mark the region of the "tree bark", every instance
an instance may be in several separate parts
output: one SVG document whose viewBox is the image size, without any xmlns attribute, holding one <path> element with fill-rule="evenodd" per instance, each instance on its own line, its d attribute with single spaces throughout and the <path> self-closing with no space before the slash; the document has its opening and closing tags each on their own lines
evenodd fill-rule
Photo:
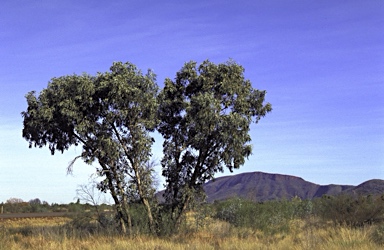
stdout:
<svg viewBox="0 0 384 250">
<path fill-rule="evenodd" d="M 143 204 L 145 207 L 147 212 L 147 216 L 149 221 L 149 228 L 151 233 L 154 233 L 155 231 L 154 222 L 153 218 L 152 211 L 150 204 L 146 196 L 143 191 L 143 185 L 142 187 L 141 177 L 138 171 L 138 167 L 136 165 L 134 168 L 135 176 L 137 183 L 137 184 L 139 195 Z"/>
<path fill-rule="evenodd" d="M 127 234 L 126 224 L 127 226 L 128 224 L 128 234 L 132 235 L 132 226 L 131 219 L 129 211 L 127 207 L 126 197 L 123 191 L 123 197 L 122 201 L 120 200 L 115 188 L 113 184 L 113 178 L 110 171 L 107 166 L 103 163 L 99 161 L 99 162 L 103 169 L 108 180 L 108 187 L 110 191 L 112 197 L 115 203 L 117 215 L 118 215 L 120 229 L 123 234 Z M 121 184 L 119 178 L 116 178 L 117 186 L 121 186 Z M 116 174 L 116 171 L 114 171 L 114 174 Z M 121 189 L 119 190 L 121 194 Z"/>
</svg>

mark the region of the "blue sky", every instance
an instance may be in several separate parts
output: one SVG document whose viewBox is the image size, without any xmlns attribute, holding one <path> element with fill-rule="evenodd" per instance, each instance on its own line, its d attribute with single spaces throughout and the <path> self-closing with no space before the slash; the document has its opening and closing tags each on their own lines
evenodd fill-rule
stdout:
<svg viewBox="0 0 384 250">
<path fill-rule="evenodd" d="M 357 184 L 373 178 L 384 179 L 384 1 L 304 1 L 201 1 L 16 1 L 5 0 L 0 10 L 0 203 L 12 197 L 28 200 L 38 198 L 50 202 L 67 203 L 75 200 L 77 186 L 88 182 L 95 168 L 77 161 L 73 175 L 66 175 L 66 166 L 82 150 L 73 148 L 63 154 L 52 156 L 47 148 L 29 150 L 28 143 L 21 137 L 22 119 L 20 113 L 27 108 L 24 95 L 31 90 L 41 91 L 51 78 L 76 73 L 94 74 L 107 71 L 114 61 L 132 62 L 145 72 L 150 67 L 157 75 L 157 82 L 161 87 L 166 77 L 173 78 L 185 62 L 192 60 L 199 62 L 208 59 L 216 63 L 224 62 L 231 58 L 244 67 L 246 78 L 250 80 L 255 88 L 267 90 L 267 101 L 273 104 L 273 111 L 251 129 L 253 153 L 244 166 L 233 173 L 257 171 L 294 175 L 319 184 Z M 156 158 L 161 159 L 161 139 L 156 135 L 157 142 L 152 150 Z"/>
</svg>

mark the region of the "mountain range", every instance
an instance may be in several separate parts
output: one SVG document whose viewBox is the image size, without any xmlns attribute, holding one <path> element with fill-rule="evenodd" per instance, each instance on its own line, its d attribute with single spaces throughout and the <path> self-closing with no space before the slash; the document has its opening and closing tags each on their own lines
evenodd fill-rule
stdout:
<svg viewBox="0 0 384 250">
<path fill-rule="evenodd" d="M 290 199 L 296 196 L 302 199 L 311 199 L 327 195 L 338 195 L 343 193 L 348 194 L 361 194 L 365 195 L 370 194 L 384 194 L 384 180 L 378 179 L 369 180 L 356 186 L 350 185 L 338 185 L 334 184 L 326 185 L 320 185 L 306 181 L 302 178 L 288 175 L 264 173 L 262 172 L 250 172 L 229 176 L 219 177 L 204 184 L 204 189 L 207 196 L 207 202 L 212 202 L 216 200 L 223 200 L 234 197 L 239 197 L 255 201 L 261 201 L 281 199 Z"/>
</svg>

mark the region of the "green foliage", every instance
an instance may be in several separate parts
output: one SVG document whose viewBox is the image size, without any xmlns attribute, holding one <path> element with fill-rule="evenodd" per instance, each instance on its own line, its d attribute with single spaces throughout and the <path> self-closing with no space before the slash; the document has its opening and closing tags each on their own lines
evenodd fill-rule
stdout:
<svg viewBox="0 0 384 250">
<path fill-rule="evenodd" d="M 384 221 L 384 196 L 364 196 L 340 195 L 338 196 L 325 196 L 319 199 L 313 201 L 307 200 L 301 200 L 296 197 L 289 201 L 269 201 L 261 203 L 257 203 L 241 199 L 233 199 L 214 203 L 216 213 L 214 217 L 228 222 L 237 227 L 246 227 L 260 230 L 269 233 L 275 233 L 289 230 L 289 224 L 292 219 L 308 219 L 312 217 L 319 218 L 325 225 L 328 221 L 332 221 L 338 225 L 344 225 L 352 227 L 360 227 L 369 224 L 378 224 L 377 228 L 373 236 L 377 240 L 383 232 L 382 224 Z"/>
<path fill-rule="evenodd" d="M 41 243 L 54 239 L 61 246 L 66 242 L 73 241 L 72 249 L 78 247 L 95 248 L 95 245 L 86 245 L 82 240 L 92 243 L 98 239 L 110 242 L 112 248 L 116 247 L 116 239 L 133 239 L 141 242 L 155 239 L 160 240 L 166 239 L 181 244 L 187 248 L 192 248 L 188 240 L 211 242 L 210 248 L 219 248 L 232 249 L 240 246 L 252 249 L 257 248 L 289 248 L 306 249 L 310 248 L 339 249 L 381 249 L 384 245 L 384 221 L 377 220 L 363 227 L 356 227 L 351 224 L 336 225 L 329 222 L 330 218 L 318 217 L 319 211 L 323 208 L 322 199 L 312 201 L 300 199 L 296 197 L 291 200 L 271 201 L 259 203 L 241 199 L 233 199 L 204 205 L 189 212 L 184 216 L 179 230 L 175 234 L 173 222 L 168 209 L 161 209 L 161 206 L 153 208 L 158 218 L 158 237 L 149 236 L 148 219 L 141 203 L 135 203 L 130 205 L 130 214 L 132 215 L 133 235 L 138 237 L 121 237 L 121 233 L 116 227 L 116 213 L 111 213 L 111 207 L 104 204 L 99 205 L 98 208 L 101 213 L 97 213 L 95 208 L 89 204 L 79 204 L 73 203 L 59 206 L 79 206 L 81 210 L 71 215 L 72 220 L 63 225 L 59 225 L 54 220 L 50 219 L 52 224 L 40 225 L 33 224 L 33 220 L 28 224 L 13 222 L 15 226 L 9 227 L 6 220 L 0 224 L 0 249 L 13 249 L 14 243 L 21 243 L 23 248 L 31 248 L 29 240 L 36 239 L 36 249 L 41 248 Z M 224 248 L 223 240 L 236 241 L 236 243 Z M 243 245 L 247 241 L 257 242 L 257 245 Z M 51 204 L 50 209 L 57 208 L 59 204 Z M 208 244 L 196 249 L 207 248 Z M 172 249 L 181 247 L 181 245 L 175 245 Z M 125 248 L 135 246 L 130 243 Z M 358 197 L 349 197 L 356 201 Z M 334 199 L 338 199 L 341 197 L 328 197 Z M 382 197 L 374 197 L 373 201 Z M 152 250 L 153 246 L 147 248 Z M 266 244 L 261 247 L 261 243 Z"/>
<path fill-rule="evenodd" d="M 227 221 L 237 227 L 242 227 L 260 230 L 268 234 L 280 233 L 289 231 L 290 223 L 293 219 L 305 219 L 312 215 L 313 203 L 309 200 L 302 200 L 296 197 L 291 200 L 270 201 L 259 203 L 243 199 L 232 199 L 220 202 L 214 202 L 215 213 L 214 217 L 221 220 Z"/>
<path fill-rule="evenodd" d="M 375 227 L 372 233 L 371 232 L 371 237 L 374 242 L 383 246 L 384 246 L 384 224 L 380 224 L 376 226 Z"/>
<path fill-rule="evenodd" d="M 228 222 L 238 227 L 246 227 L 260 230 L 269 234 L 273 234 L 289 230 L 289 221 L 292 219 L 295 212 L 289 201 L 273 201 L 261 203 L 256 203 L 251 201 L 240 199 L 232 199 L 222 202 L 216 204 L 216 213 L 215 218 L 217 218 Z"/>
<path fill-rule="evenodd" d="M 271 111 L 271 105 L 268 103 L 264 105 L 265 92 L 253 88 L 249 80 L 245 80 L 243 75 L 244 69 L 233 61 L 216 65 L 207 60 L 197 67 L 195 62 L 186 63 L 182 69 L 177 73 L 174 81 L 166 78 L 164 87 L 159 96 L 159 114 L 160 124 L 158 129 L 164 138 L 163 150 L 164 156 L 162 160 L 163 174 L 166 180 L 166 200 L 171 206 L 177 220 L 194 199 L 201 197 L 203 183 L 213 178 L 214 174 L 227 168 L 231 171 L 240 167 L 251 153 L 250 137 L 249 133 L 250 125 L 253 119 L 257 121 Z"/>
<path fill-rule="evenodd" d="M 118 226 L 117 220 L 118 221 L 116 213 L 108 212 L 95 212 L 95 210 L 80 210 L 75 213 L 71 213 L 71 221 L 64 226 L 70 230 L 75 231 L 78 236 L 85 235 L 94 234 L 111 235 L 115 235 L 119 233 L 118 229 L 117 224 Z"/>
<path fill-rule="evenodd" d="M 175 233 L 174 223 L 172 219 L 172 214 L 168 212 L 171 211 L 163 204 L 159 204 L 156 214 L 157 231 L 157 235 L 162 237 L 165 236 L 169 236 Z"/>
<path fill-rule="evenodd" d="M 313 203 L 311 200 L 302 200 L 298 197 L 294 197 L 288 204 L 289 208 L 290 208 L 290 212 L 292 215 L 292 217 L 297 218 L 304 219 L 312 215 L 313 213 L 314 204 Z"/>
<path fill-rule="evenodd" d="M 70 172 L 76 159 L 81 158 L 89 165 L 95 161 L 99 162 L 98 174 L 105 179 L 99 183 L 98 188 L 104 192 L 109 191 L 114 199 L 120 217 L 129 225 L 129 218 L 127 206 L 128 201 L 127 187 L 134 183 L 137 192 L 144 204 L 148 204 L 147 190 L 151 188 L 151 180 L 145 177 L 148 170 L 145 166 L 151 155 L 151 147 L 154 141 L 149 132 L 153 131 L 157 124 L 157 94 L 158 88 L 155 82 L 155 75 L 150 71 L 145 75 L 132 64 L 119 62 L 113 64 L 109 72 L 99 73 L 94 77 L 86 74 L 65 76 L 54 78 L 50 81 L 47 88 L 38 95 L 33 91 L 26 95 L 28 106 L 27 111 L 22 112 L 24 128 L 22 135 L 28 141 L 30 146 L 40 147 L 47 146 L 53 155 L 57 151 L 63 152 L 73 145 L 82 145 L 82 154 L 73 160 L 68 168 Z M 149 217 L 151 217 L 149 205 L 146 205 Z"/>
<path fill-rule="evenodd" d="M 34 212 L 32 213 L 39 212 L 48 212 L 49 210 L 49 204 L 45 201 L 41 202 L 38 198 L 31 200 L 28 202 L 24 202 L 23 200 L 16 198 L 9 198 L 6 203 L 1 203 L 0 206 L 3 210 L 3 213 L 27 213 Z"/>
<path fill-rule="evenodd" d="M 164 138 L 162 166 L 167 185 L 166 192 L 166 200 L 170 208 L 170 218 L 177 224 L 187 209 L 192 208 L 204 201 L 202 185 L 217 173 L 227 168 L 231 171 L 241 166 L 252 151 L 249 132 L 251 121 L 257 122 L 273 109 L 269 103 L 264 104 L 265 92 L 253 88 L 249 80 L 244 79 L 244 68 L 232 61 L 217 65 L 205 60 L 199 67 L 195 62 L 187 63 L 176 75 L 176 80 L 166 79 L 164 88 L 159 95 L 153 72 L 148 71 L 145 75 L 132 64 L 117 62 L 112 65 L 109 72 L 98 73 L 95 77 L 87 74 L 63 76 L 51 79 L 46 89 L 37 94 L 34 90 L 26 95 L 28 107 L 22 114 L 24 119 L 22 135 L 29 143 L 29 147 L 42 147 L 47 146 L 52 154 L 66 151 L 72 146 L 82 145 L 82 153 L 70 163 L 68 169 L 69 173 L 78 158 L 89 164 L 97 162 L 97 173 L 104 179 L 96 186 L 99 190 L 110 193 L 115 203 L 117 215 L 120 219 L 121 230 L 132 232 L 132 228 L 141 225 L 135 218 L 140 212 L 131 206 L 140 200 L 147 216 L 150 231 L 155 232 L 154 209 L 153 166 L 150 161 L 152 145 L 154 141 L 150 134 L 157 128 Z M 70 211 L 77 211 L 78 207 L 76 203 L 69 207 Z"/>
<path fill-rule="evenodd" d="M 316 199 L 316 214 L 326 220 L 330 220 L 337 224 L 344 224 L 352 226 L 362 226 L 366 224 L 370 224 L 379 222 L 384 221 L 384 195 L 380 196 L 364 195 L 344 195 L 332 196 L 325 196 L 320 199 Z"/>
<path fill-rule="evenodd" d="M 71 203 L 69 204 L 68 205 L 68 212 L 75 213 L 76 213 L 80 212 L 84 210 L 82 205 L 78 203 Z"/>
</svg>

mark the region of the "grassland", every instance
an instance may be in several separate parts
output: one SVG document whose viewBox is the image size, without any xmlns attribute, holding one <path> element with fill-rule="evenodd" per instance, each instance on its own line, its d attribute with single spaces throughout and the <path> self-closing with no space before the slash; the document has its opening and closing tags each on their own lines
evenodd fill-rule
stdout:
<svg viewBox="0 0 384 250">
<path fill-rule="evenodd" d="M 374 225 L 357 228 L 342 226 L 337 226 L 331 223 L 319 223 L 313 218 L 302 220 L 293 220 L 289 222 L 289 231 L 271 234 L 248 228 L 236 227 L 226 222 L 208 218 L 204 224 L 197 229 L 193 227 L 193 223 L 181 233 L 166 237 L 157 237 L 145 235 L 127 236 L 112 234 L 106 232 L 84 233 L 72 227 L 71 218 L 59 217 L 53 218 L 31 218 L 9 219 L 0 221 L 0 249 L 72 249 L 172 249 L 309 249 L 313 250 L 318 249 L 379 249 L 384 247 L 384 225 Z"/>
</svg>

